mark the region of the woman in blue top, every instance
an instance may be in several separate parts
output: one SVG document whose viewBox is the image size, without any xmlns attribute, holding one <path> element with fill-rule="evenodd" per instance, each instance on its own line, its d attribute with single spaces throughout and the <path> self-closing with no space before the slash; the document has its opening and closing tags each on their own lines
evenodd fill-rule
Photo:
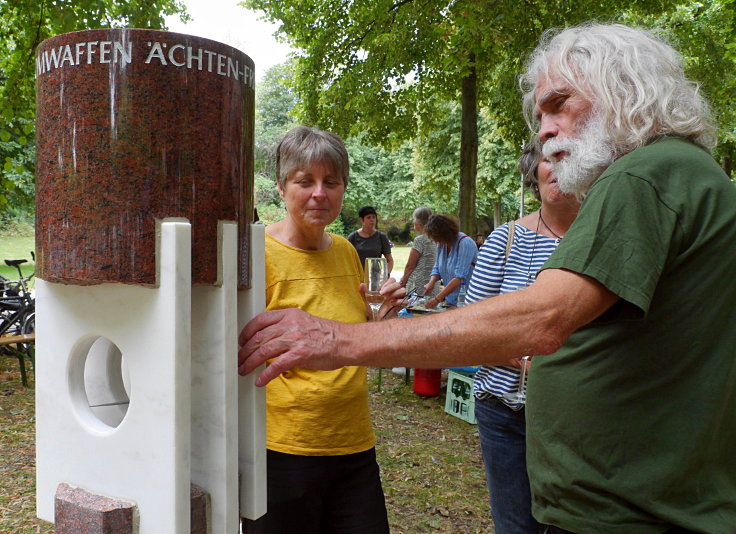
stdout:
<svg viewBox="0 0 736 534">
<path fill-rule="evenodd" d="M 450 305 L 456 305 L 458 293 L 462 283 L 470 280 L 478 253 L 478 249 L 474 241 L 465 234 L 459 231 L 459 225 L 456 219 L 446 215 L 432 214 L 425 227 L 425 233 L 429 238 L 437 243 L 437 255 L 430 279 L 425 288 L 424 294 L 431 294 L 436 283 L 441 279 L 444 287 L 439 293 L 424 305 L 428 308 L 434 308 L 444 300 Z"/>
<path fill-rule="evenodd" d="M 524 288 L 534 280 L 537 272 L 555 249 L 577 215 L 580 203 L 571 195 L 563 195 L 560 191 L 550 162 L 541 160 L 539 143 L 533 140 L 525 149 L 519 161 L 525 184 L 541 203 L 540 209 L 515 221 L 511 233 L 509 224 L 504 224 L 492 232 L 480 249 L 477 264 L 468 289 L 467 302 L 474 302 L 490 297 Z M 482 366 L 476 374 L 474 382 L 475 408 L 493 519 L 496 534 L 537 534 L 539 528 L 531 513 L 531 497 L 526 467 L 525 426 L 524 404 L 505 398 L 519 389 L 520 364 L 516 361 L 507 366 Z"/>
</svg>

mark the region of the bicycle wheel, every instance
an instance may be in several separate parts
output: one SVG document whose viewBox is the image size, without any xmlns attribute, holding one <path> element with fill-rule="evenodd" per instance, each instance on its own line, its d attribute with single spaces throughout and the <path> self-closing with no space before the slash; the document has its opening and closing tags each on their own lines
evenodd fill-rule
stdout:
<svg viewBox="0 0 736 534">
<path fill-rule="evenodd" d="M 35 333 L 35 309 L 23 317 L 22 322 L 21 330 L 21 334 L 31 334 Z"/>
<path fill-rule="evenodd" d="M 23 320 L 28 313 L 22 311 L 23 303 L 18 300 L 14 299 L 3 298 L 0 302 L 0 332 L 7 335 L 17 335 L 21 334 Z M 29 311 L 36 311 L 32 307 Z"/>
<path fill-rule="evenodd" d="M 31 312 L 24 317 L 21 329 L 22 334 L 35 334 L 35 305 Z M 30 360 L 35 373 L 35 342 L 30 342 L 26 343 L 23 343 L 27 355 Z"/>
<path fill-rule="evenodd" d="M 2 275 L 0 275 L 0 297 L 4 297 L 6 293 L 6 288 L 9 282 L 7 278 Z"/>
<path fill-rule="evenodd" d="M 23 334 L 30 334 L 35 333 L 35 309 L 26 315 L 25 315 L 22 321 L 21 332 Z"/>
</svg>

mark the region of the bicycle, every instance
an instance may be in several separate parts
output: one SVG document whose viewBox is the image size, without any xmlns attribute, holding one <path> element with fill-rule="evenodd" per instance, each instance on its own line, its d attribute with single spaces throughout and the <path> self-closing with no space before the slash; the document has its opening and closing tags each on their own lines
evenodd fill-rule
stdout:
<svg viewBox="0 0 736 534">
<path fill-rule="evenodd" d="M 32 343 L 35 337 L 35 299 L 27 286 L 34 274 L 24 277 L 20 266 L 29 260 L 24 259 L 18 260 L 6 260 L 6 265 L 17 268 L 19 276 L 17 281 L 5 279 L 1 280 L 2 286 L 0 290 L 0 354 L 12 356 L 18 358 L 22 376 L 23 385 L 27 385 L 24 357 L 28 356 L 34 365 L 34 353 Z"/>
</svg>

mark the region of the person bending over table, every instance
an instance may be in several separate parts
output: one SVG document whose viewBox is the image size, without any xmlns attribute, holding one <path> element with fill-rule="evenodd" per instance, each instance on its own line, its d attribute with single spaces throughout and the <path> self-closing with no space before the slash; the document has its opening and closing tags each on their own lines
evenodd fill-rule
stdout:
<svg viewBox="0 0 736 534">
<path fill-rule="evenodd" d="M 422 296 L 433 297 L 439 292 L 439 288 L 434 287 L 431 294 L 425 294 L 424 289 L 430 280 L 436 257 L 437 244 L 426 236 L 425 227 L 432 213 L 430 208 L 422 206 L 413 211 L 413 225 L 417 235 L 413 241 L 403 276 L 398 282 L 409 291 L 413 289 L 420 291 Z"/>
<path fill-rule="evenodd" d="M 429 218 L 425 228 L 426 235 L 437 244 L 437 255 L 430 279 L 424 289 L 424 294 L 432 294 L 435 284 L 441 280 L 444 285 L 443 289 L 425 304 L 425 308 L 434 308 L 444 300 L 450 305 L 456 305 L 458 294 L 462 283 L 469 280 L 478 255 L 478 248 L 474 241 L 465 234 L 459 231 L 459 225 L 456 219 L 447 215 L 433 214 Z"/>
</svg>

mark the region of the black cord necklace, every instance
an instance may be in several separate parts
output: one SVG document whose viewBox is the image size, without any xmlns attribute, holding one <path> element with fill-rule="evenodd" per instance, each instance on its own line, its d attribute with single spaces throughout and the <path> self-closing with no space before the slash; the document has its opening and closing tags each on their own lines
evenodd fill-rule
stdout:
<svg viewBox="0 0 736 534">
<path fill-rule="evenodd" d="M 544 220 L 542 216 L 542 209 L 540 206 L 539 215 L 539 219 L 541 222 L 549 232 L 553 234 L 558 240 L 561 240 L 563 236 L 561 236 L 555 233 L 547 224 Z M 537 228 L 539 228 L 539 221 L 538 224 Z"/>
<path fill-rule="evenodd" d="M 540 221 L 548 231 L 554 235 L 557 241 L 558 245 L 563 236 L 556 234 L 547 224 L 544 220 L 542 216 L 542 209 L 540 206 L 539 215 L 539 219 L 538 219 L 530 258 L 527 276 L 527 285 L 533 283 L 536 277 L 536 272 L 533 278 L 531 271 L 531 267 L 533 262 L 537 239 L 539 235 Z"/>
<path fill-rule="evenodd" d="M 533 262 L 537 239 L 539 235 L 539 231 L 541 216 L 541 206 L 540 209 L 540 218 L 537 223 L 537 227 L 536 227 L 532 249 L 528 265 L 527 281 L 526 285 L 529 286 L 535 281 L 536 277 L 536 271 L 533 277 L 531 271 Z"/>
</svg>

